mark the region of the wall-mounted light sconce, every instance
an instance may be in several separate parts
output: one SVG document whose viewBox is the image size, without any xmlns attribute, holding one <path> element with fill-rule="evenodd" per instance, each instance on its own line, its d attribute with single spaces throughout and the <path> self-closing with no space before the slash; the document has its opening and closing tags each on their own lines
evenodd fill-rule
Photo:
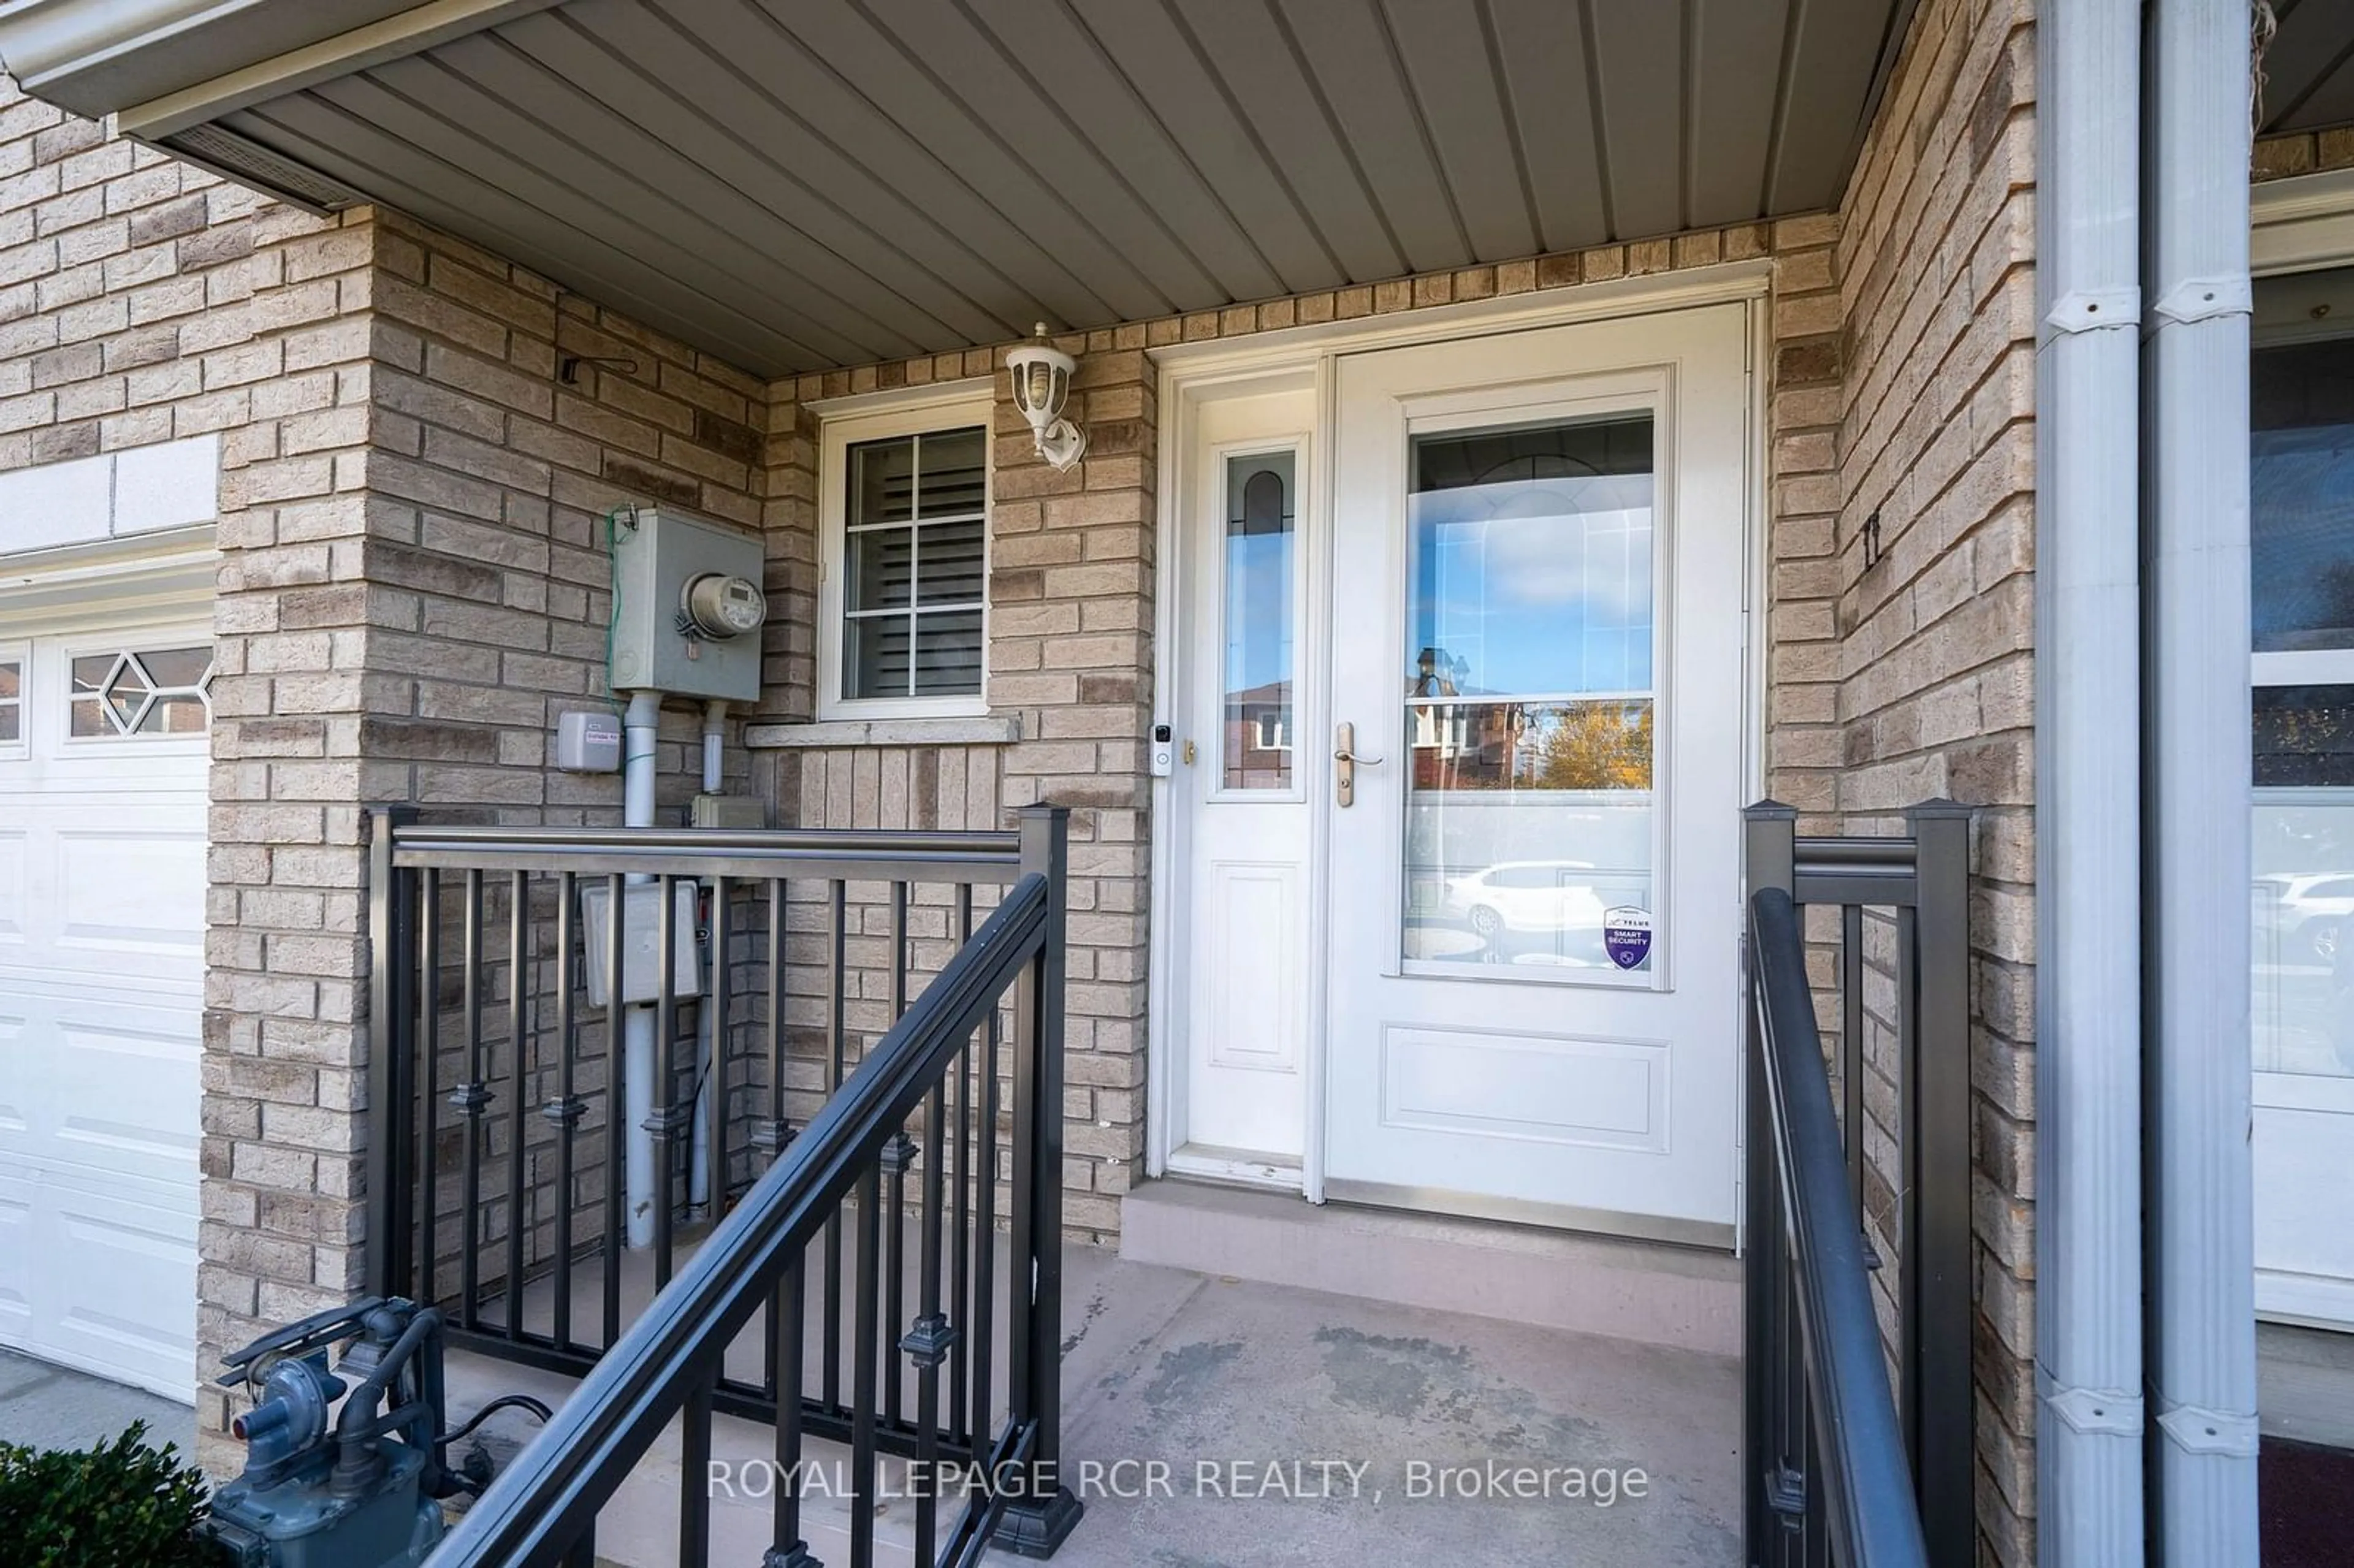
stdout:
<svg viewBox="0 0 2354 1568">
<path fill-rule="evenodd" d="M 1076 363 L 1074 358 L 1048 344 L 1044 323 L 1036 324 L 1034 341 L 1011 350 L 1007 359 L 1015 403 L 1034 431 L 1036 452 L 1057 471 L 1067 471 L 1084 456 L 1087 436 L 1063 415 Z"/>
</svg>

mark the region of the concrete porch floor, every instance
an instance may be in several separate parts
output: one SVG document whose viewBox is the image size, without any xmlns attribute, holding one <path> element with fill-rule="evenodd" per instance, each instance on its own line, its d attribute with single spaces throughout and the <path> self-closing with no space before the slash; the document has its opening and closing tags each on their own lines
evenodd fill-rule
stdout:
<svg viewBox="0 0 2354 1568">
<path fill-rule="evenodd" d="M 1172 1495 L 1153 1498 L 1089 1497 L 1087 1516 L 1057 1559 L 1074 1568 L 1228 1568 L 1377 1562 L 1518 1564 L 1732 1565 L 1739 1563 L 1739 1364 L 1731 1358 L 1115 1260 L 1071 1259 L 1066 1460 L 1160 1459 L 1169 1466 Z M 1544 1496 L 1432 1496 L 1439 1471 L 1490 1488 L 1490 1468 L 1506 1488 L 1540 1490 L 1544 1469 L 1610 1473 L 1616 1499 Z M 1305 1496 L 1289 1497 L 1263 1485 L 1270 1464 L 1307 1463 Z M 1236 1476 L 1267 1495 L 1231 1497 Z M 1341 1464 L 1363 1467 L 1352 1487 Z M 1416 1466 L 1426 1485 L 1413 1496 Z"/>
<path fill-rule="evenodd" d="M 1070 1247 L 1065 1255 L 1064 1465 L 1087 1514 L 1055 1560 L 1069 1568 L 1258 1568 L 1373 1561 L 1727 1568 L 1739 1563 L 1740 1366 L 1733 1357 L 1126 1261 L 1105 1248 Z M 676 1563 L 677 1429 L 674 1423 L 601 1516 L 599 1556 L 629 1568 Z M 451 1362 L 452 1414 L 466 1414 L 496 1393 L 521 1389 L 560 1402 L 570 1380 L 461 1353 Z M 769 1504 L 721 1492 L 714 1498 L 713 1563 L 756 1563 L 768 1541 Z M 804 1531 L 822 1562 L 848 1562 L 847 1519 L 839 1501 L 808 1499 Z M 718 1460 L 756 1461 L 770 1452 L 766 1426 L 721 1417 L 713 1442 Z M 888 1496 L 876 1509 L 883 1561 L 908 1561 L 914 1504 Z M 530 1424 L 507 1416 L 493 1426 L 523 1439 Z M 830 1466 L 842 1451 L 813 1442 L 809 1457 Z M 1587 1495 L 1565 1498 L 1575 1470 Z"/>
</svg>

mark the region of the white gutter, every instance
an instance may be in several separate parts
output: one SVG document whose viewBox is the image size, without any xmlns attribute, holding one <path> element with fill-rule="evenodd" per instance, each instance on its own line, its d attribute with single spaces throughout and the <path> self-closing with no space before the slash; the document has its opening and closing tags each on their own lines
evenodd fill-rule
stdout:
<svg viewBox="0 0 2354 1568">
<path fill-rule="evenodd" d="M 124 54 L 146 47 L 170 47 L 190 29 L 223 21 L 244 22 L 271 0 L 7 0 L 0 5 L 0 63 L 27 92 L 38 93 L 54 86 L 57 78 L 120 59 Z"/>
<path fill-rule="evenodd" d="M 2039 1563 L 2045 1568 L 2142 1563 L 2140 1147 L 2139 733 L 2132 700 L 2140 682 L 2137 504 L 2138 92 L 2141 6 L 2137 0 L 2073 0 L 2041 9 L 2038 16 L 2036 757 L 2038 906 L 2036 1193 Z"/>
<path fill-rule="evenodd" d="M 247 105 L 415 53 L 556 5 L 557 0 L 0 0 L 0 63 L 27 92 L 92 120 L 120 111 L 123 134 L 154 141 Z"/>
<path fill-rule="evenodd" d="M 558 0 L 429 0 L 396 15 L 265 58 L 118 111 L 117 122 L 122 134 L 156 142 L 206 121 L 408 56 L 550 7 Z"/>
<path fill-rule="evenodd" d="M 2145 900 L 2147 972 L 2147 1390 L 2153 1418 L 2147 1446 L 2151 1563 L 2188 1568 L 2258 1561 L 2256 1369 L 2254 1332 L 2250 1011 L 2249 365 L 2249 11 L 2244 0 L 2164 0 L 2148 10 L 2145 272 L 2149 325 L 2144 343 L 2143 524 L 2147 567 L 2145 799 L 2149 847 Z"/>
</svg>

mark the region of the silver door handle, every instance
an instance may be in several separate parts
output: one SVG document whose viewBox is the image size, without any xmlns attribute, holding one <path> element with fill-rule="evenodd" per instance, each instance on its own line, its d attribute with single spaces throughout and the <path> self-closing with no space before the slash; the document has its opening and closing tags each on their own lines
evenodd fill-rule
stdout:
<svg viewBox="0 0 2354 1568">
<path fill-rule="evenodd" d="M 1346 809 L 1353 803 L 1355 768 L 1359 765 L 1378 765 L 1384 759 L 1370 757 L 1361 757 L 1355 754 L 1353 723 L 1342 723 L 1336 726 L 1334 758 L 1336 805 Z"/>
</svg>

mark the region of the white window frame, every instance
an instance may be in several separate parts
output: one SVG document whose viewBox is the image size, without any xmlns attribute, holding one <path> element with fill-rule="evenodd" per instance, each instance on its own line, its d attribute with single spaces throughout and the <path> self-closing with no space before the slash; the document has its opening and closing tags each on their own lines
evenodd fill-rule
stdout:
<svg viewBox="0 0 2354 1568">
<path fill-rule="evenodd" d="M 32 702 L 34 673 L 29 640 L 0 641 L 0 664 L 15 664 L 18 671 L 17 694 L 14 699 L 0 698 L 0 707 L 14 707 L 17 718 L 16 734 L 14 739 L 0 738 L 0 758 L 15 759 L 28 754 L 34 709 Z"/>
<path fill-rule="evenodd" d="M 843 587 L 846 576 L 849 448 L 863 443 L 977 426 L 984 431 L 986 463 L 994 467 L 993 386 L 988 381 L 972 381 L 927 390 L 921 395 L 891 394 L 873 398 L 844 399 L 820 409 L 818 471 L 821 574 L 818 613 L 818 684 L 816 712 L 818 719 L 944 718 L 986 716 L 991 604 L 988 587 L 994 529 L 985 521 L 983 534 L 981 690 L 971 695 L 848 698 L 843 695 L 845 624 Z M 993 474 L 985 484 L 984 517 L 993 500 Z"/>
<path fill-rule="evenodd" d="M 151 628 L 133 626 L 105 633 L 72 637 L 58 641 L 58 662 L 54 675 L 54 736 L 62 756 L 80 751 L 122 747 L 158 749 L 194 744 L 207 747 L 216 716 L 209 693 L 210 680 L 219 676 L 218 641 L 208 628 L 189 627 L 185 633 L 169 624 Z M 213 657 L 207 680 L 200 692 L 207 720 L 203 731 L 108 732 L 82 736 L 72 732 L 74 694 L 72 666 L 78 658 L 102 655 L 113 657 L 199 644 L 210 648 Z"/>
</svg>

